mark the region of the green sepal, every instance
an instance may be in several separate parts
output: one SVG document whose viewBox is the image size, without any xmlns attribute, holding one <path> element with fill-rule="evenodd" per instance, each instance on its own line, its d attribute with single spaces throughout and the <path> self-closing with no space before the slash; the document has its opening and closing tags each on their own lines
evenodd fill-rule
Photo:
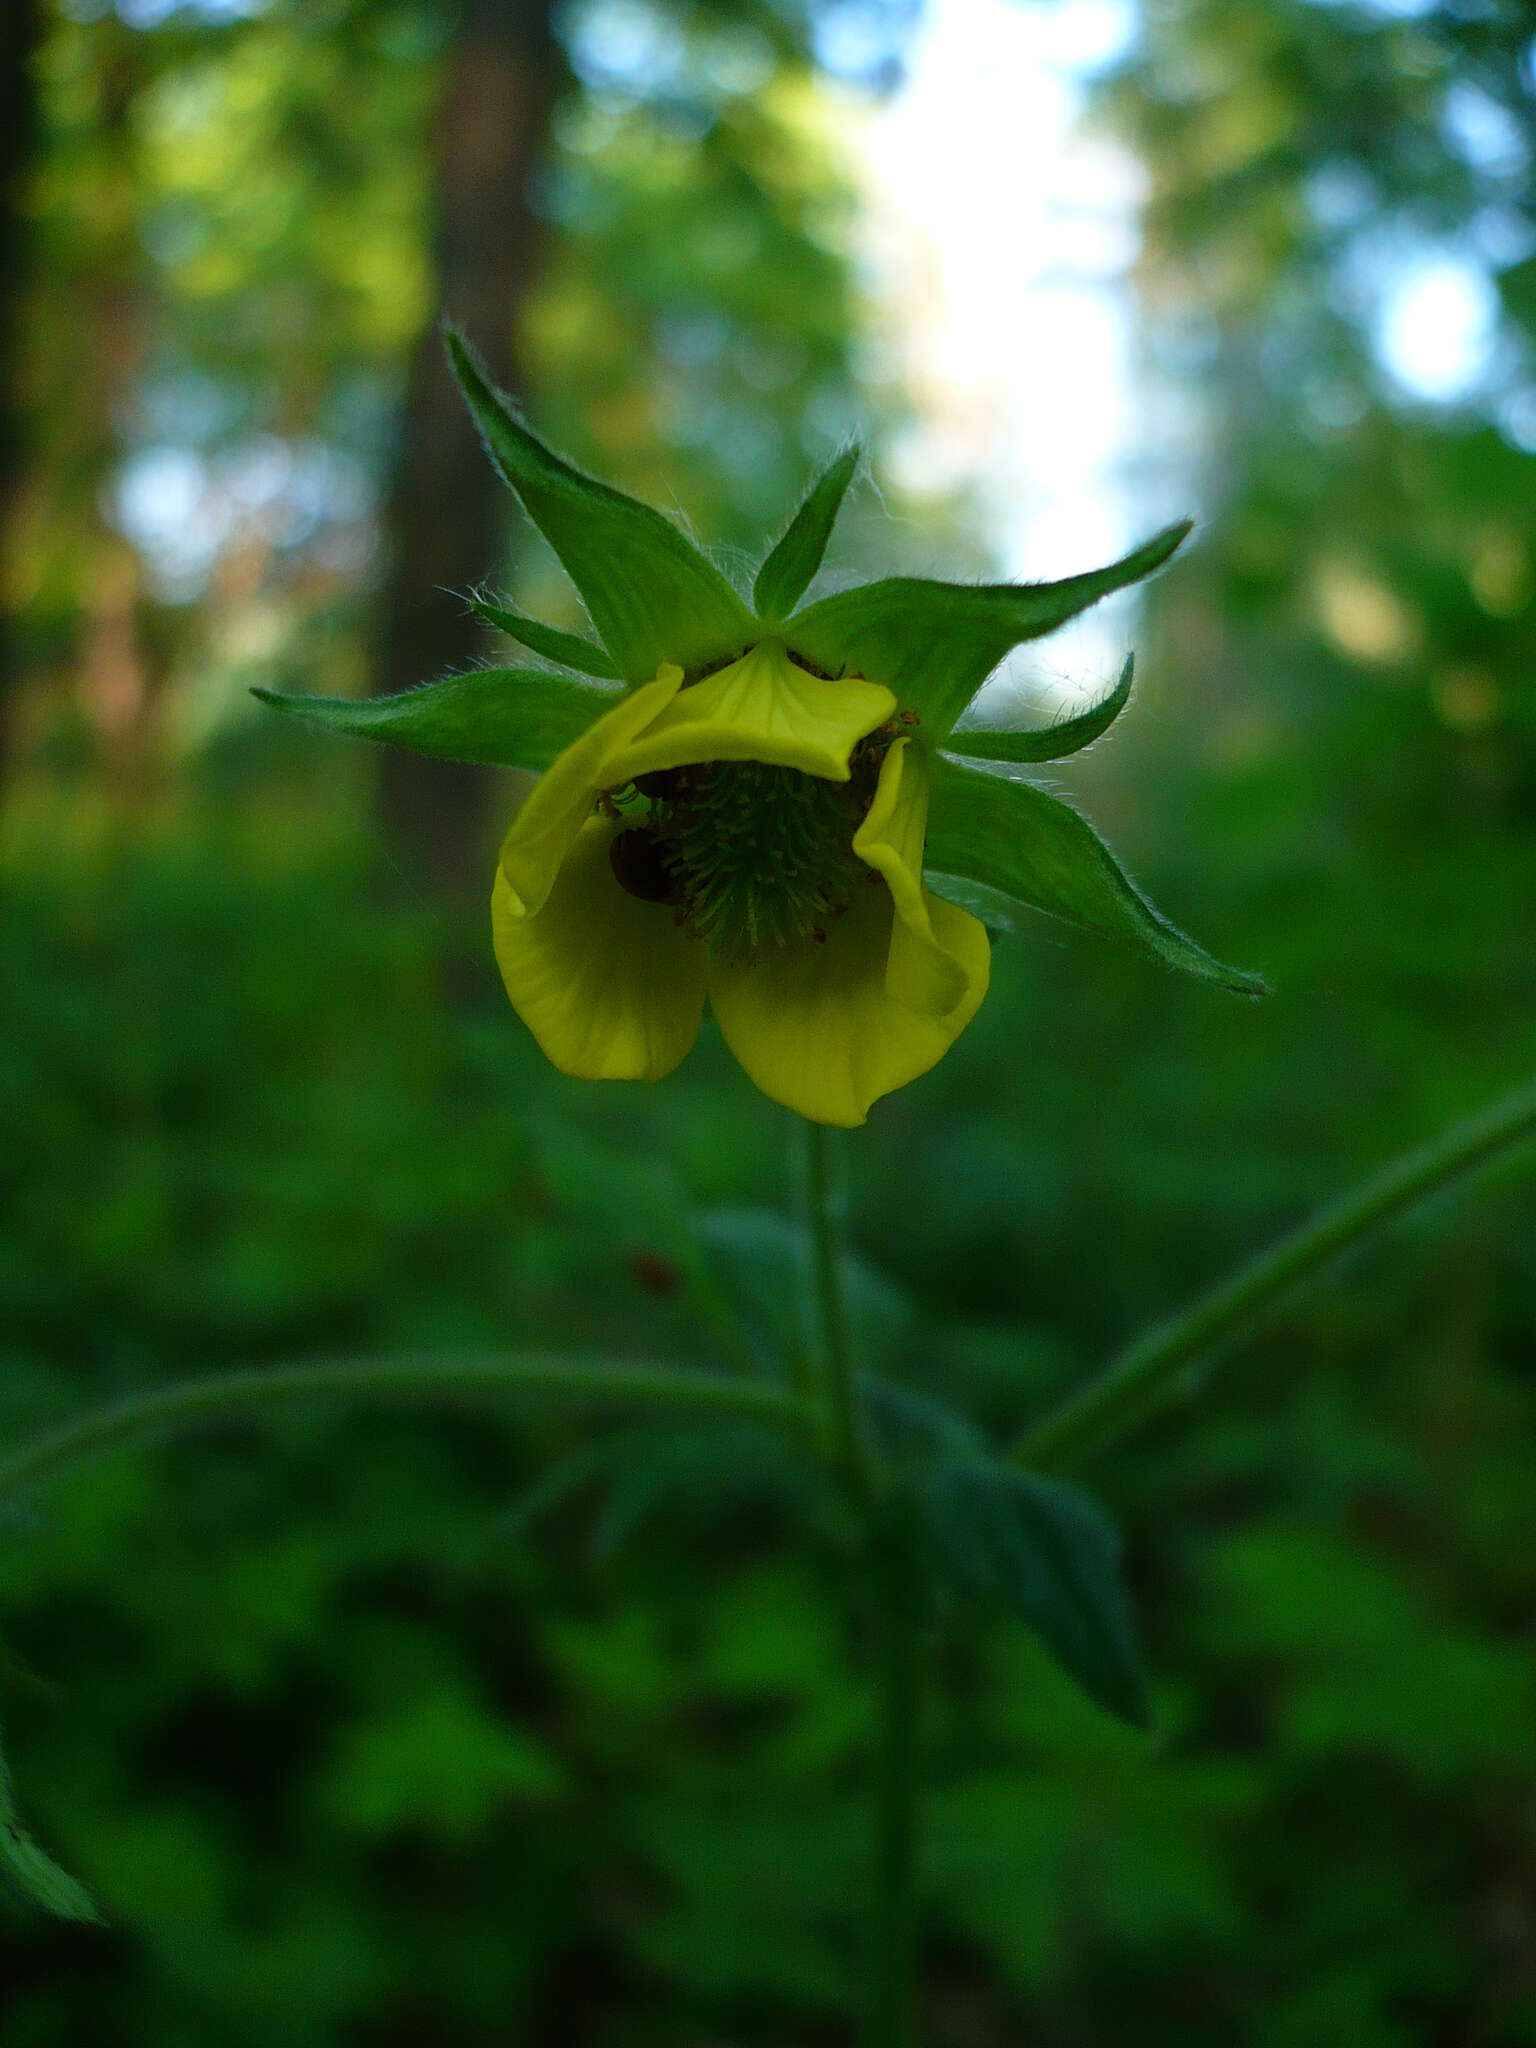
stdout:
<svg viewBox="0 0 1536 2048">
<path fill-rule="evenodd" d="M 1104 1709 L 1139 1728 L 1150 1724 L 1150 1704 L 1121 1573 L 1118 1536 L 1112 1524 L 1092 1500 L 1076 1488 L 982 1459 L 941 1465 L 919 1493 L 928 1556 L 941 1579 L 965 1598 L 1004 1612 L 1032 1633 L 1059 1666 Z"/>
<path fill-rule="evenodd" d="M 943 744 L 963 711 L 1002 658 L 1017 644 L 1048 634 L 1101 598 L 1141 580 L 1165 564 L 1191 530 L 1192 522 L 1180 521 L 1105 568 L 1052 583 L 972 586 L 905 578 L 886 579 L 821 599 L 796 616 L 789 637 L 793 651 L 834 674 L 854 673 L 886 685 L 922 720 L 923 736 L 931 745 Z"/>
<path fill-rule="evenodd" d="M 790 616 L 820 567 L 841 503 L 862 458 L 862 447 L 856 442 L 841 450 L 816 480 L 785 532 L 764 560 L 755 580 L 753 596 L 758 616 L 766 623 L 777 625 Z"/>
<path fill-rule="evenodd" d="M 945 742 L 948 751 L 970 758 L 999 760 L 1014 763 L 1037 763 L 1064 758 L 1082 750 L 1106 732 L 1130 699 L 1135 657 L 1129 654 L 1114 689 L 1091 708 L 1043 728 L 1021 729 L 958 725 Z"/>
<path fill-rule="evenodd" d="M 101 1924 L 101 1914 L 87 1890 L 52 1860 L 23 1827 L 14 1800 L 5 1754 L 0 1750 L 0 1875 L 34 1904 L 57 1918 L 91 1924 Z"/>
<path fill-rule="evenodd" d="M 487 668 L 450 676 L 392 695 L 354 700 L 252 691 L 259 699 L 277 709 L 335 733 L 396 746 L 420 754 L 471 763 L 542 770 L 621 697 L 621 691 L 539 669 Z"/>
<path fill-rule="evenodd" d="M 1135 944 L 1188 975 L 1249 997 L 1267 993 L 1263 979 L 1219 962 L 1176 928 L 1137 889 L 1090 825 L 1073 809 L 1030 784 L 1002 773 L 971 767 L 941 756 L 934 762 L 925 861 L 936 877 L 954 876 L 1078 926 Z"/>
<path fill-rule="evenodd" d="M 665 661 L 689 670 L 744 651 L 758 636 L 757 622 L 723 575 L 674 524 L 655 509 L 576 470 L 541 444 L 484 376 L 462 337 L 450 327 L 444 335 L 450 365 L 494 464 L 566 568 L 620 674 L 631 682 L 649 679 Z"/>
<path fill-rule="evenodd" d="M 476 595 L 471 595 L 467 600 L 469 608 L 475 615 L 531 651 L 564 667 L 590 677 L 610 681 L 618 680 L 619 671 L 611 656 L 598 644 L 584 637 L 557 629 Z"/>
</svg>

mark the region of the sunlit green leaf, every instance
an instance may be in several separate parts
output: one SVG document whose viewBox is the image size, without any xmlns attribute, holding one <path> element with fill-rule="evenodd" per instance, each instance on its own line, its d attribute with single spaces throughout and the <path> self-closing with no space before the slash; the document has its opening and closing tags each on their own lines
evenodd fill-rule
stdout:
<svg viewBox="0 0 1536 2048">
<path fill-rule="evenodd" d="M 760 618 L 776 624 L 789 616 L 819 569 L 841 503 L 861 459 L 862 449 L 856 442 L 840 452 L 816 481 L 785 532 L 764 561 L 754 584 L 754 601 Z"/>
<path fill-rule="evenodd" d="M 468 599 L 470 611 L 523 646 L 565 667 L 594 678 L 616 681 L 619 669 L 604 649 L 589 639 L 551 627 L 475 594 Z"/>
<path fill-rule="evenodd" d="M 275 708 L 341 735 L 375 741 L 427 755 L 467 762 L 541 770 L 617 700 L 618 692 L 538 669 L 488 668 L 451 676 L 393 695 L 356 700 L 279 694 L 259 689 L 252 694 Z"/>
<path fill-rule="evenodd" d="M 744 650 L 758 636 L 756 621 L 726 579 L 678 527 L 653 508 L 581 473 L 544 446 L 517 416 L 510 403 L 490 385 L 461 336 L 449 328 L 445 338 L 451 366 L 494 463 L 566 568 L 619 672 L 631 682 L 649 678 L 663 661 L 688 668 Z"/>
<path fill-rule="evenodd" d="M 925 860 L 936 876 L 956 876 L 1070 923 L 1140 946 L 1176 969 L 1240 994 L 1255 996 L 1266 992 L 1262 978 L 1221 964 L 1171 924 L 1135 887 L 1090 825 L 1077 812 L 1027 782 L 941 758 L 935 765 Z"/>
<path fill-rule="evenodd" d="M 1087 747 L 1107 730 L 1130 700 L 1135 656 L 1128 655 L 1115 688 L 1091 708 L 1047 726 L 1025 729 L 961 724 L 952 731 L 946 743 L 947 750 L 962 756 L 1019 763 L 1038 763 L 1067 757 Z"/>
<path fill-rule="evenodd" d="M 14 1800 L 5 1754 L 0 1750 L 0 1875 L 41 1909 L 57 1917 L 78 1922 L 99 1923 L 101 1914 L 85 1888 L 56 1864 L 34 1841 L 22 1824 Z"/>
<path fill-rule="evenodd" d="M 1112 565 L 1050 584 L 971 586 L 904 578 L 882 580 L 819 600 L 795 618 L 790 638 L 793 650 L 833 673 L 853 672 L 886 685 L 920 715 L 928 739 L 941 743 L 993 669 L 1014 646 L 1049 633 L 1103 597 L 1146 578 L 1167 561 L 1191 531 L 1191 522 L 1182 521 L 1165 529 Z"/>
<path fill-rule="evenodd" d="M 1112 1525 L 1092 1500 L 1073 1487 L 980 1460 L 946 1465 L 934 1475 L 922 1495 L 930 1554 L 942 1577 L 963 1594 L 1005 1611 L 1034 1634 L 1062 1667 L 1106 1710 L 1140 1727 L 1150 1720 L 1146 1686 L 1120 1570 L 1118 1537 Z"/>
</svg>

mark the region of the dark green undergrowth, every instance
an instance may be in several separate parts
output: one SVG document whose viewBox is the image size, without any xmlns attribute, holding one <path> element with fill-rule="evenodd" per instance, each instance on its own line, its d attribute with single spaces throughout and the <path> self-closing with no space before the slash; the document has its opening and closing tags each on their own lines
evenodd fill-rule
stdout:
<svg viewBox="0 0 1536 2048">
<path fill-rule="evenodd" d="M 0 1718 L 27 1818 L 100 1901 L 109 1931 L 63 1929 L 0 1907 L 5 2047 L 437 2043 L 840 2043 L 859 1960 L 863 1618 L 839 1600 L 838 1521 L 789 1454 L 752 1429 L 615 1431 L 504 1412 L 306 1413 L 104 1463 L 7 1516 L 0 1530 Z M 1125 1521 L 1157 1712 L 1146 1740 L 1095 1715 L 1022 1641 L 936 1642 L 945 1693 L 929 1724 L 927 2040 L 1282 2044 L 1536 2041 L 1536 1566 L 1528 1537 L 1536 1323 L 1530 1200 L 1515 1175 L 1430 1216 L 1289 1312 L 1192 1408 L 1088 1475 Z M 123 1389 L 194 1370 L 322 1354 L 527 1344 L 705 1360 L 733 1303 L 748 1333 L 793 1301 L 793 1247 L 761 1211 L 785 1200 L 784 1124 L 709 1042 L 659 1091 L 585 1089 L 550 1075 L 503 1007 L 482 931 L 409 906 L 357 845 L 271 836 L 236 803 L 215 824 L 194 805 L 174 827 L 110 832 L 83 855 L 56 829 L 14 834 L 0 960 L 0 1091 L 6 1135 L 0 1428 L 11 1434 Z M 1254 1013 L 1077 942 L 1000 953 L 995 994 L 953 1058 L 879 1111 L 853 1152 L 863 1340 L 872 1363 L 1006 1430 L 1129 1331 L 1372 1161 L 1516 1073 L 1531 970 L 1514 947 L 1507 815 L 1433 845 L 1396 905 L 1378 900 L 1387 861 L 1299 897 L 1266 869 L 1250 793 L 1229 784 L 1201 822 L 1206 923 L 1220 940 L 1260 903 L 1244 946 L 1283 986 Z M 1400 915 L 1452 885 L 1439 860 L 1504 878 L 1468 900 L 1460 946 L 1396 969 Z M 1182 865 L 1151 819 L 1142 839 L 1162 883 Z"/>
</svg>

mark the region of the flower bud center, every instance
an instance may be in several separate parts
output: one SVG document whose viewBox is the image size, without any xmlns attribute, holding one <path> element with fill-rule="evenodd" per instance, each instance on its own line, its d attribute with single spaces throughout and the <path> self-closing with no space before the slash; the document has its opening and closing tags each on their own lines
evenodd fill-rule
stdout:
<svg viewBox="0 0 1536 2048">
<path fill-rule="evenodd" d="M 610 846 L 614 873 L 626 891 L 646 901 L 672 903 L 679 924 L 714 953 L 737 957 L 807 939 L 820 940 L 874 875 L 852 852 L 852 840 L 871 802 L 891 734 L 881 731 L 858 745 L 850 763 L 850 781 L 835 782 L 795 769 L 752 761 L 712 761 L 642 776 L 636 784 L 607 794 L 626 824 Z"/>
</svg>

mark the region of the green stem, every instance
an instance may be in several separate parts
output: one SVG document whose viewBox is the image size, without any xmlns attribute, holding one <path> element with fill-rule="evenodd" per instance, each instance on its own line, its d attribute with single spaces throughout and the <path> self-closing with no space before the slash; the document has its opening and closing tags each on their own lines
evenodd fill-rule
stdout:
<svg viewBox="0 0 1536 2048">
<path fill-rule="evenodd" d="M 805 1120 L 803 1124 L 803 1205 L 811 1249 L 813 1302 L 828 1427 L 833 1457 L 856 1496 L 867 1496 L 871 1480 L 870 1464 L 858 1403 L 853 1354 L 843 1282 L 842 1257 L 832 1187 L 831 1137 L 826 1127 Z"/>
<path fill-rule="evenodd" d="M 1019 1463 L 1037 1469 L 1055 1469 L 1108 1443 L 1158 1410 L 1177 1392 L 1181 1377 L 1196 1358 L 1251 1328 L 1278 1297 L 1424 1199 L 1536 1134 L 1536 1085 L 1515 1092 L 1396 1161 L 1364 1185 L 1264 1251 L 1182 1313 L 1146 1332 L 1098 1377 L 1027 1429 L 1010 1451 Z"/>
<path fill-rule="evenodd" d="M 501 1355 L 458 1358 L 346 1360 L 235 1371 L 173 1382 L 86 1412 L 35 1436 L 0 1457 L 0 1501 L 36 1487 L 97 1456 L 183 1428 L 313 1399 L 383 1399 L 409 1402 L 526 1395 L 574 1398 L 593 1405 L 626 1408 L 685 1408 L 699 1413 L 757 1419 L 801 1429 L 807 1413 L 793 1395 L 766 1383 L 732 1379 L 686 1369 L 546 1355 Z"/>
<path fill-rule="evenodd" d="M 874 1859 L 875 1907 L 872 1924 L 865 2048 L 911 2048 L 915 2038 L 916 1961 L 918 1929 L 917 1864 L 920 1769 L 919 1740 L 922 1664 L 921 1624 L 915 1605 L 916 1577 L 909 1530 L 890 1524 L 876 1531 L 873 1547 L 874 1613 L 879 1692 L 879 1723 L 874 1764 Z"/>
<path fill-rule="evenodd" d="M 917 1941 L 916 1856 L 918 1793 L 917 1729 L 921 1678 L 920 1625 L 914 1607 L 915 1568 L 911 1530 L 898 1498 L 877 1490 L 877 1478 L 860 1411 L 833 1185 L 832 1137 L 824 1127 L 806 1121 L 802 1126 L 802 1197 L 809 1240 L 817 1358 L 829 1451 L 864 1522 L 872 1571 L 877 1731 L 873 1769 L 873 1884 L 865 2038 L 866 2048 L 912 2048 Z"/>
</svg>

